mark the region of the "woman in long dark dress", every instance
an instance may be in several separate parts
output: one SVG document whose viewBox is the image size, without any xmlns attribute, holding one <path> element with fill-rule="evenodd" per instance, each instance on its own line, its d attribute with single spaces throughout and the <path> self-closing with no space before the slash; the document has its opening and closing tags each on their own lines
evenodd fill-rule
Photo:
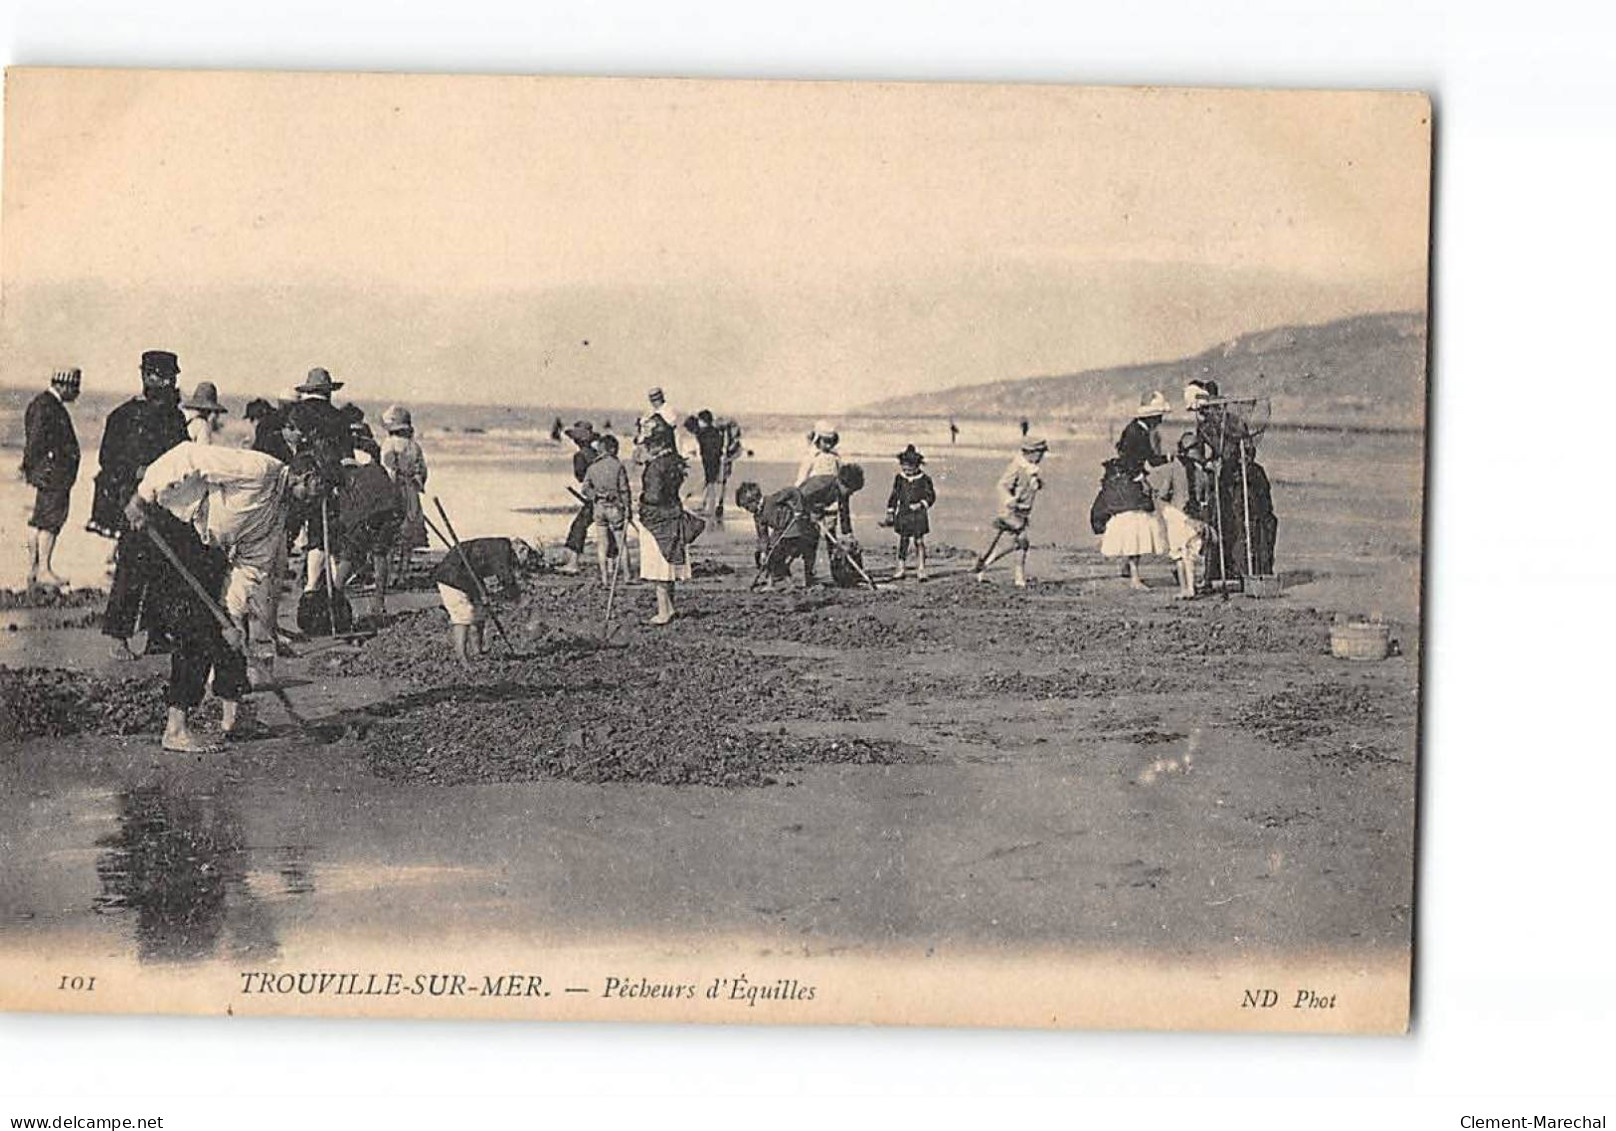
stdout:
<svg viewBox="0 0 1616 1131">
<path fill-rule="evenodd" d="M 677 454 L 674 428 L 660 417 L 653 417 L 645 442 L 647 461 L 643 469 L 639 511 L 641 557 L 640 577 L 654 584 L 658 612 L 646 623 L 664 626 L 675 618 L 674 589 L 676 581 L 691 577 L 685 538 L 681 489 L 687 473 L 685 460 Z"/>
</svg>

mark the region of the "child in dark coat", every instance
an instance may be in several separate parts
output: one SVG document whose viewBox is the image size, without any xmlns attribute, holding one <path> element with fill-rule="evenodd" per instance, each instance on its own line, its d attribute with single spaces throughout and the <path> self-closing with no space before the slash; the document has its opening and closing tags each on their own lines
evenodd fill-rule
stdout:
<svg viewBox="0 0 1616 1131">
<path fill-rule="evenodd" d="M 910 443 L 898 457 L 899 467 L 887 505 L 885 525 L 893 527 L 898 536 L 897 565 L 892 576 L 893 580 L 901 580 L 906 574 L 909 545 L 913 542 L 918 557 L 917 580 L 927 581 L 925 537 L 929 532 L 929 509 L 936 504 L 936 495 L 933 480 L 921 469 L 925 457 Z"/>
</svg>

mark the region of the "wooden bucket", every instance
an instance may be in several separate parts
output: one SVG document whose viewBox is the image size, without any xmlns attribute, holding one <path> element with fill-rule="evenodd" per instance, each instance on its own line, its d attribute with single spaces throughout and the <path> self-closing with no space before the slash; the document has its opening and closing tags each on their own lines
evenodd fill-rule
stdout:
<svg viewBox="0 0 1616 1131">
<path fill-rule="evenodd" d="M 1383 661 L 1390 653 L 1390 627 L 1382 622 L 1354 621 L 1333 625 L 1331 629 L 1331 654 L 1338 658 L 1354 661 Z"/>
<path fill-rule="evenodd" d="M 1277 575 L 1248 575 L 1244 578 L 1243 589 L 1246 596 L 1259 599 L 1274 598 L 1282 595 L 1283 588 Z"/>
</svg>

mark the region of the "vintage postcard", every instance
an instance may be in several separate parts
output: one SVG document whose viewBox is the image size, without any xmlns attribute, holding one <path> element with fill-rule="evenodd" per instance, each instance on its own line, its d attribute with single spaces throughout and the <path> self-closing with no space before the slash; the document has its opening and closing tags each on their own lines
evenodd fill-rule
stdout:
<svg viewBox="0 0 1616 1131">
<path fill-rule="evenodd" d="M 1431 107 L 1420 93 L 18 69 L 5 87 L 0 523 L 0 1008 L 43 1011 L 1403 1032 L 1409 1019 L 1420 675 Z"/>
</svg>

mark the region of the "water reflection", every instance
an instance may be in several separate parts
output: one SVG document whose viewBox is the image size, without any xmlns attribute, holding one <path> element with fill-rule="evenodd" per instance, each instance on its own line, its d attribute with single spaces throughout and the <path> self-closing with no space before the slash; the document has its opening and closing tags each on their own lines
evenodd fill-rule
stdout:
<svg viewBox="0 0 1616 1131">
<path fill-rule="evenodd" d="M 139 957 L 148 962 L 194 962 L 218 955 L 239 959 L 271 959 L 279 952 L 273 918 L 248 882 L 250 859 L 239 813 L 225 793 L 188 793 L 165 781 L 136 786 L 118 795 L 118 831 L 96 842 L 104 851 L 96 862 L 102 890 L 94 909 L 105 914 L 132 914 Z M 295 850 L 281 849 L 287 855 L 276 865 L 287 891 L 312 891 L 312 876 Z"/>
</svg>

